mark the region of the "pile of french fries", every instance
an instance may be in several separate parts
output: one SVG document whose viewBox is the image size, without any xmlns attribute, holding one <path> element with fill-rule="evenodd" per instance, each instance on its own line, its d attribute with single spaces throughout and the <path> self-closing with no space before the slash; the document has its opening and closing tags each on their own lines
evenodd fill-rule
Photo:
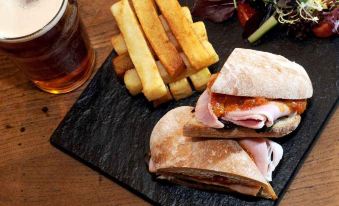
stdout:
<svg viewBox="0 0 339 206">
<path fill-rule="evenodd" d="M 181 7 L 177 0 L 120 0 L 110 8 L 119 28 L 120 33 L 112 37 L 112 44 L 118 56 L 113 59 L 113 66 L 117 75 L 123 79 L 126 87 L 132 95 L 143 93 L 148 100 L 153 102 L 155 106 L 174 99 L 177 100 L 190 96 L 193 91 L 191 85 L 192 84 L 195 90 L 200 91 L 204 90 L 211 75 L 208 66 L 218 62 L 219 58 L 213 47 L 208 40 L 206 29 L 203 22 L 193 22 L 191 14 L 187 7 Z"/>
</svg>

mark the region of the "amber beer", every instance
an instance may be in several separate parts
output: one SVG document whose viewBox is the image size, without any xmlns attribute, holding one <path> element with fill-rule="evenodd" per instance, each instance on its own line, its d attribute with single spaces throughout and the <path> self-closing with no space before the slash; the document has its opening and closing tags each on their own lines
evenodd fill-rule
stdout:
<svg viewBox="0 0 339 206">
<path fill-rule="evenodd" d="M 56 94 L 70 92 L 83 84 L 90 76 L 92 72 L 95 59 L 95 55 L 91 47 L 86 33 L 79 18 L 77 2 L 73 0 L 0 0 L 0 51 L 4 52 L 27 76 L 31 80 L 40 88 L 45 91 Z"/>
</svg>

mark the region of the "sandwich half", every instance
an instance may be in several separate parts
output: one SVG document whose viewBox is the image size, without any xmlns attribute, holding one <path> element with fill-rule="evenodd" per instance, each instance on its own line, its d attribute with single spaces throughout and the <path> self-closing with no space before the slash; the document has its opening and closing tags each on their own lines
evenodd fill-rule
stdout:
<svg viewBox="0 0 339 206">
<path fill-rule="evenodd" d="M 201 189 L 236 192 L 246 195 L 268 198 L 273 200 L 277 198 L 276 194 L 259 169 L 254 161 L 250 156 L 237 141 L 229 139 L 208 139 L 197 137 L 183 136 L 183 127 L 187 122 L 194 118 L 193 107 L 183 106 L 170 111 L 157 123 L 152 132 L 150 140 L 150 150 L 151 156 L 149 164 L 149 171 L 156 174 L 159 179 L 164 179 L 187 186 Z"/>
<path fill-rule="evenodd" d="M 313 93 L 313 89 L 311 81 L 305 69 L 300 65 L 287 59 L 282 56 L 264 52 L 247 49 L 236 48 L 229 57 L 220 72 L 211 77 L 210 81 L 206 90 L 200 97 L 195 108 L 195 118 L 186 124 L 184 128 L 184 135 L 195 137 L 198 136 L 224 138 L 272 137 L 282 137 L 294 131 L 298 126 L 301 120 L 301 114 L 306 110 L 307 104 L 307 99 L 312 97 Z"/>
</svg>

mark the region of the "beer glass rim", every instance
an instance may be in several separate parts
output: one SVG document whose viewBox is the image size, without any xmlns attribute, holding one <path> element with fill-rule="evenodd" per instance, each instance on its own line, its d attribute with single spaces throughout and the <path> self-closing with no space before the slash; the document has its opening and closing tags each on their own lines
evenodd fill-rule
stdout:
<svg viewBox="0 0 339 206">
<path fill-rule="evenodd" d="M 10 38 L 2 37 L 0 35 L 0 42 L 11 43 L 17 43 L 29 41 L 37 38 L 43 35 L 53 28 L 60 20 L 62 17 L 66 9 L 68 2 L 68 0 L 62 0 L 61 6 L 55 16 L 44 26 L 38 30 L 30 34 L 19 37 Z"/>
</svg>

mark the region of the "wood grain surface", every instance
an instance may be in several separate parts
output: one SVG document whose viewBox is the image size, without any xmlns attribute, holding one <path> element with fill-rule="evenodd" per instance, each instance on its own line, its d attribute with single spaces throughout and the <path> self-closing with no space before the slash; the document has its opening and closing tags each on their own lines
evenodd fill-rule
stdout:
<svg viewBox="0 0 339 206">
<path fill-rule="evenodd" d="M 4 56 L 0 56 L 0 201 L 0 205 L 127 205 L 147 205 L 149 204 L 115 183 L 51 146 L 49 142 L 49 137 L 80 94 L 86 85 L 71 93 L 63 95 L 54 95 L 43 92 L 34 87 L 17 68 Z M 333 115 L 307 159 L 286 193 L 281 205 L 339 205 L 339 200 L 339 150 L 338 146 L 339 138 L 339 111 L 337 110 Z M 118 31 L 109 10 L 110 5 L 116 0 L 79 0 L 81 16 L 89 34 L 91 42 L 96 52 L 97 57 L 96 68 L 98 68 L 112 50 L 109 38 Z"/>
</svg>

